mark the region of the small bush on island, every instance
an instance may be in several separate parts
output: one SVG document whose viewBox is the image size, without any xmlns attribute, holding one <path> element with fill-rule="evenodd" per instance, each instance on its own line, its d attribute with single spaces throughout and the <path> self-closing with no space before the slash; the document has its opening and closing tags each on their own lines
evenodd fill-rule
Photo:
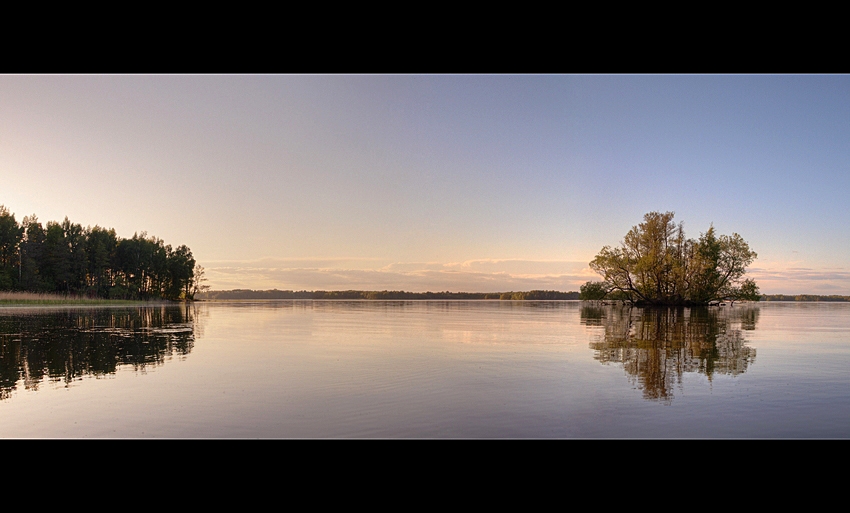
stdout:
<svg viewBox="0 0 850 513">
<path fill-rule="evenodd" d="M 651 212 L 644 215 L 644 222 L 630 229 L 619 247 L 604 246 L 589 266 L 604 278 L 602 283 L 587 282 L 581 291 L 590 299 L 601 299 L 615 295 L 631 303 L 642 306 L 657 305 L 702 305 L 725 300 L 736 301 L 743 300 L 758 301 L 760 297 L 759 288 L 753 280 L 743 278 L 747 267 L 758 256 L 736 232 L 729 236 L 716 234 L 713 225 L 696 240 L 686 239 L 682 222 L 677 225 L 673 222 L 674 212 Z"/>
<path fill-rule="evenodd" d="M 604 282 L 591 282 L 589 281 L 580 287 L 580 299 L 590 301 L 605 299 L 609 292 L 608 285 Z"/>
</svg>

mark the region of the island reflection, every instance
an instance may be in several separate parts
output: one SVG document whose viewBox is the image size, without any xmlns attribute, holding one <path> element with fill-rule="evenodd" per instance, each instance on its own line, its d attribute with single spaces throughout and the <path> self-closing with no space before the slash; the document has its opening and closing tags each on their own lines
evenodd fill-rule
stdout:
<svg viewBox="0 0 850 513">
<path fill-rule="evenodd" d="M 589 344 L 595 352 L 594 358 L 604 364 L 613 363 L 621 364 L 633 385 L 641 389 L 645 399 L 670 404 L 673 398 L 673 389 L 677 386 L 681 388 L 684 374 L 690 372 L 705 374 L 710 382 L 715 374 L 736 375 L 744 373 L 755 362 L 756 350 L 746 345 L 745 331 L 755 329 L 759 314 L 758 306 L 670 308 L 641 308 L 618 305 L 599 306 L 585 305 L 580 310 L 581 324 L 599 331 L 597 339 Z"/>
<path fill-rule="evenodd" d="M 119 366 L 131 366 L 138 371 L 150 366 L 161 365 L 173 355 L 186 356 L 193 348 L 195 337 L 194 309 L 188 305 L 124 309 L 106 308 L 50 310 L 46 309 L 11 309 L 0 312 L 0 400 L 9 398 L 15 389 L 22 384 L 28 390 L 36 390 L 44 381 L 70 383 L 87 375 L 98 376 L 114 374 Z"/>
</svg>

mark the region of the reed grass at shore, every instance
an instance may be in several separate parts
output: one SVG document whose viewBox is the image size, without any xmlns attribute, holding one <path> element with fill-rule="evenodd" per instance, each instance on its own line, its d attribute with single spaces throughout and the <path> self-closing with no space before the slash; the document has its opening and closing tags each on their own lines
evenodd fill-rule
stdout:
<svg viewBox="0 0 850 513">
<path fill-rule="evenodd" d="M 50 293 L 18 292 L 0 292 L 0 306 L 30 305 L 132 305 L 158 303 L 167 303 L 167 301 L 160 300 L 152 302 L 148 301 L 107 299 L 97 298 L 90 298 L 71 295 L 65 295 Z"/>
</svg>

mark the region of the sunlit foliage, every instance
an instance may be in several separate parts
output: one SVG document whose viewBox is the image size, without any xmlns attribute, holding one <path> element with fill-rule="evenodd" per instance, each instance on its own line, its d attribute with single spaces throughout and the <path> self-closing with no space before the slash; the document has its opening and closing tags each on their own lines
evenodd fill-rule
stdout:
<svg viewBox="0 0 850 513">
<path fill-rule="evenodd" d="M 712 226 L 696 240 L 686 239 L 682 224 L 673 224 L 673 212 L 650 212 L 644 216 L 644 222 L 632 228 L 626 235 L 620 247 L 605 246 L 590 264 L 591 268 L 602 276 L 608 291 L 621 294 L 627 301 L 642 304 L 661 304 L 676 305 L 703 304 L 724 300 L 758 300 L 760 296 L 758 288 L 753 280 L 743 278 L 747 267 L 758 256 L 738 234 L 718 236 Z"/>
</svg>

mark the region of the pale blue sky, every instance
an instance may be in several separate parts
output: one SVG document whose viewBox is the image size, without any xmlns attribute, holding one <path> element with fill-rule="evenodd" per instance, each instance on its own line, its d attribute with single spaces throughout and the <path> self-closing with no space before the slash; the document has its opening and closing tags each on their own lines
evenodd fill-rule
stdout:
<svg viewBox="0 0 850 513">
<path fill-rule="evenodd" d="M 584 281 L 598 279 L 586 266 L 604 244 L 613 245 L 650 210 L 673 211 L 693 238 L 712 223 L 720 233 L 739 232 L 759 255 L 750 272 L 765 293 L 850 293 L 850 75 L 746 75 L 634 76 L 585 75 L 103 76 L 0 76 L 0 201 L 20 219 L 35 212 L 41 221 L 69 219 L 77 223 L 113 227 L 123 237 L 145 230 L 173 245 L 188 244 L 215 288 L 467 290 L 478 291 L 545 289 L 576 290 Z"/>
</svg>

